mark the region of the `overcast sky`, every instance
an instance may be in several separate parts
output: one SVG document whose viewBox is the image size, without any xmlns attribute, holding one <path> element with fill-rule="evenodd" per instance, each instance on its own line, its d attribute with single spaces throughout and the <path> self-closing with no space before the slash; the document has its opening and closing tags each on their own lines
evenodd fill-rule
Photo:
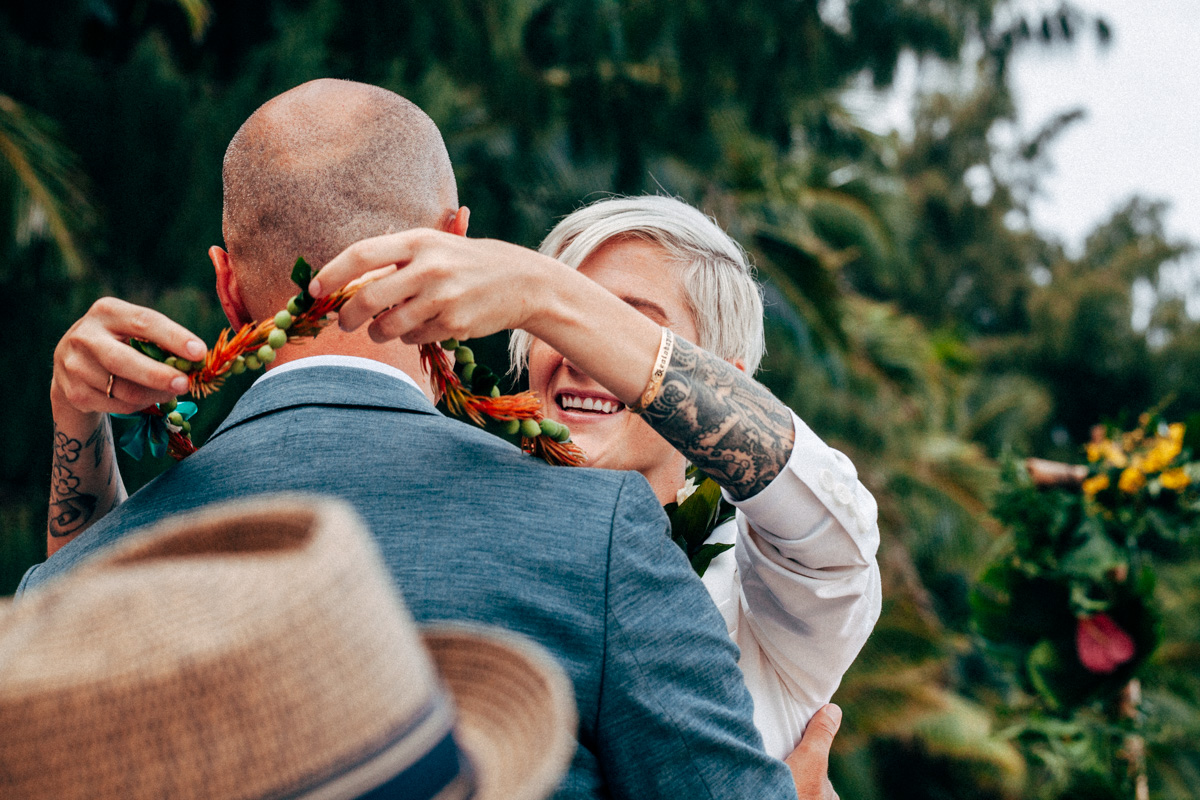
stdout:
<svg viewBox="0 0 1200 800">
<path fill-rule="evenodd" d="M 1027 46 L 1015 60 L 1013 76 L 1022 133 L 1031 134 L 1057 113 L 1081 106 L 1087 115 L 1060 135 L 1049 152 L 1054 171 L 1043 178 L 1044 196 L 1032 207 L 1035 227 L 1062 238 L 1071 252 L 1077 252 L 1085 235 L 1133 194 L 1170 203 L 1166 227 L 1171 235 L 1200 243 L 1200 0 L 1073 0 L 1079 9 L 1105 17 L 1114 32 L 1109 46 L 1100 48 L 1091 32 L 1072 47 Z M 918 68 L 911 58 L 899 69 L 896 93 L 871 107 L 861 107 L 867 115 L 905 132 Z M 1190 295 L 1189 313 L 1200 318 L 1200 259 L 1193 258 L 1188 265 L 1167 272 L 1167 288 Z M 1056 9 L 1058 1 L 1020 0 L 1019 6 L 1036 10 Z"/>
<path fill-rule="evenodd" d="M 1058 231 L 1070 242 L 1076 242 L 1132 193 L 1169 201 L 1168 229 L 1200 244 L 1200 59 L 1200 0 L 1076 0 L 1080 7 L 1103 15 L 1113 28 L 1114 38 L 1107 48 L 1099 48 L 1092 37 L 1072 48 L 1028 48 L 1016 61 L 1013 77 L 1024 130 L 1032 130 L 1056 112 L 1082 105 L 1088 116 L 1062 134 L 1050 153 L 1056 170 L 1046 178 L 1047 197 L 1034 209 L 1039 226 Z"/>
</svg>

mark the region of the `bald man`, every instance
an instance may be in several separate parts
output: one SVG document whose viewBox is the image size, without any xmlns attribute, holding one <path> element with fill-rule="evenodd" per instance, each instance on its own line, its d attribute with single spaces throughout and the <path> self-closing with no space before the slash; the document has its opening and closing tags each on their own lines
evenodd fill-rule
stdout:
<svg viewBox="0 0 1200 800">
<path fill-rule="evenodd" d="M 729 636 L 707 593 L 667 534 L 666 519 L 645 479 L 637 473 L 551 468 L 478 429 L 443 417 L 434 409 L 416 348 L 396 340 L 376 345 L 364 327 L 351 334 L 332 328 L 305 346 L 287 346 L 199 451 L 123 501 L 104 412 L 132 410 L 174 395 L 180 373 L 143 358 L 122 342 L 130 336 L 152 339 L 183 358 L 193 357 L 191 334 L 155 313 L 106 299 L 60 343 L 52 392 L 57 430 L 54 497 L 48 536 L 59 552 L 25 576 L 26 592 L 139 527 L 210 502 L 285 488 L 339 496 L 351 502 L 368 520 L 393 575 L 418 620 L 455 619 L 503 626 L 530 636 L 554 652 L 573 680 L 580 718 L 577 754 L 557 798 L 795 798 L 796 791 L 786 766 L 764 755 Z M 465 235 L 467 223 L 443 142 L 432 121 L 405 99 L 375 87 L 339 81 L 316 81 L 291 90 L 258 109 L 236 134 L 225 157 L 223 230 L 227 249 L 211 249 L 221 303 L 233 326 L 275 314 L 295 291 L 288 274 L 297 255 L 322 265 L 356 240 L 419 226 Z"/>
</svg>

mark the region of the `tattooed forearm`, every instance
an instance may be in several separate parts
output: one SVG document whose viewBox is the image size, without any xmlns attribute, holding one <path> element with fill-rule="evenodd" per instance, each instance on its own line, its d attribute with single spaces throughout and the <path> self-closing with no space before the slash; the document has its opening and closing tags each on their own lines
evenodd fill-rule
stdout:
<svg viewBox="0 0 1200 800">
<path fill-rule="evenodd" d="M 685 341 L 678 339 L 658 398 L 643 412 L 643 416 L 654 429 L 735 497 L 741 499 L 755 495 L 776 477 L 788 461 L 794 442 L 793 424 L 787 408 L 758 383 L 725 361 Z"/>
<path fill-rule="evenodd" d="M 52 537 L 70 536 L 86 526 L 94 514 L 97 501 L 97 495 L 79 492 L 80 478 L 75 474 L 74 466 L 78 461 L 83 445 L 80 441 L 56 430 L 49 509 L 48 530 Z M 94 432 L 87 442 L 91 442 L 96 437 Z"/>
<path fill-rule="evenodd" d="M 121 498 L 123 487 L 112 488 L 114 468 L 111 441 L 111 429 L 105 416 L 84 442 L 70 436 L 56 427 L 47 529 L 50 537 L 57 539 L 74 536 L 110 510 Z M 90 457 L 84 454 L 89 449 L 93 450 Z M 109 462 L 107 468 L 103 468 L 105 460 Z"/>
</svg>

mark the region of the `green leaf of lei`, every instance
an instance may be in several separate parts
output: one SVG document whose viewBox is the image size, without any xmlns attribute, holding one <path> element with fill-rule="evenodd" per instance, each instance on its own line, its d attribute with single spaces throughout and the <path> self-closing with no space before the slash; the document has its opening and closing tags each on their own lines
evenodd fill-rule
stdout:
<svg viewBox="0 0 1200 800">
<path fill-rule="evenodd" d="M 296 304 L 303 309 L 309 308 L 313 304 L 313 299 L 307 290 L 311 281 L 313 272 L 312 268 L 303 257 L 298 257 L 293 267 L 291 278 L 300 290 Z"/>
</svg>

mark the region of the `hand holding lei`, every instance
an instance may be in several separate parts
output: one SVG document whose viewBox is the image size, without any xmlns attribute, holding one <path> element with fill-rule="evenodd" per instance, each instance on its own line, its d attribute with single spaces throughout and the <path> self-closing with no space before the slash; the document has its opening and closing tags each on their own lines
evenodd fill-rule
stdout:
<svg viewBox="0 0 1200 800">
<path fill-rule="evenodd" d="M 419 349 L 423 367 L 430 372 L 436 402 L 444 401 L 449 413 L 484 427 L 489 420 L 501 423 L 506 434 L 521 436 L 521 448 L 553 465 L 581 466 L 587 458 L 571 440 L 567 427 L 544 416 L 538 397 L 529 391 L 503 396 L 498 389 L 496 373 L 475 361 L 473 351 L 454 340 L 440 343 L 422 344 Z M 307 289 L 313 270 L 303 258 L 297 259 L 290 277 L 301 289 L 274 318 L 247 324 L 236 332 L 225 328 L 202 361 L 194 364 L 169 355 L 153 343 L 133 339 L 130 343 L 143 353 L 187 374 L 190 393 L 199 400 L 218 391 L 229 376 L 261 368 L 275 360 L 278 348 L 316 336 L 330 321 L 327 315 L 338 310 L 370 279 L 355 281 L 321 299 L 312 298 Z M 137 420 L 121 437 L 120 446 L 138 460 L 148 447 L 152 455 L 161 456 L 164 451 L 178 461 L 196 452 L 189 419 L 197 410 L 195 403 L 172 400 L 117 418 Z M 447 352 L 454 351 L 457 363 L 452 365 Z"/>
</svg>

